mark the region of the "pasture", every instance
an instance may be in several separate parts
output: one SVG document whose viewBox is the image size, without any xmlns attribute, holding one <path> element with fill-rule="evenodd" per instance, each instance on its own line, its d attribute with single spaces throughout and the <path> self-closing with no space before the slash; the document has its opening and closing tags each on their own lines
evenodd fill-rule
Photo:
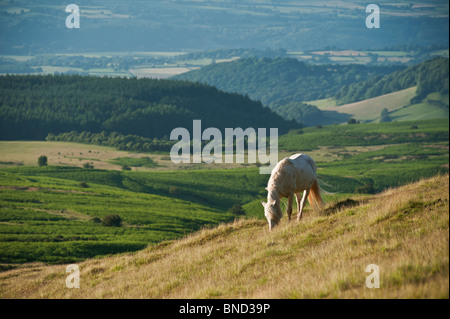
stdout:
<svg viewBox="0 0 450 319">
<path fill-rule="evenodd" d="M 111 147 L 99 146 L 92 146 L 85 144 L 74 143 L 39 141 L 0 141 L 0 166 L 8 165 L 21 165 L 32 166 L 37 165 L 37 158 L 42 155 L 48 156 L 48 165 L 57 166 L 67 166 L 82 167 L 84 163 L 89 163 L 100 169 L 121 169 L 120 163 L 114 164 L 114 158 L 129 157 L 138 158 L 147 154 L 131 153 L 117 150 Z"/>
</svg>

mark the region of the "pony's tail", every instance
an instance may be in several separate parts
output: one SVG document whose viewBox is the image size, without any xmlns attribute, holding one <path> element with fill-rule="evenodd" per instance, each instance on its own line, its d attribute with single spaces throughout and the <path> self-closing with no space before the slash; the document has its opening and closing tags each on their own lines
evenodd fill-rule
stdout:
<svg viewBox="0 0 450 319">
<path fill-rule="evenodd" d="M 316 178 L 310 190 L 309 197 L 308 195 L 308 200 L 311 206 L 315 209 L 321 211 L 323 208 L 325 204 L 322 198 L 321 194 L 322 190 Z"/>
</svg>

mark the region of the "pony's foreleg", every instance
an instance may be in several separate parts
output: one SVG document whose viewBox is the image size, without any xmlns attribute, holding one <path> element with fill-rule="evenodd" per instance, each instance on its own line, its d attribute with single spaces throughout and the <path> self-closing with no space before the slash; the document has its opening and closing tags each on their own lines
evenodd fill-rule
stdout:
<svg viewBox="0 0 450 319">
<path fill-rule="evenodd" d="M 297 209 L 298 207 L 297 221 L 298 221 L 302 218 L 302 214 L 304 207 L 306 203 L 306 199 L 308 198 L 310 191 L 310 189 L 308 189 L 304 191 L 301 200 L 300 199 L 300 193 L 296 193 Z"/>
<path fill-rule="evenodd" d="M 288 200 L 286 209 L 286 213 L 288 218 L 288 222 L 290 221 L 292 212 L 293 196 L 293 194 L 291 194 L 288 196 Z"/>
</svg>

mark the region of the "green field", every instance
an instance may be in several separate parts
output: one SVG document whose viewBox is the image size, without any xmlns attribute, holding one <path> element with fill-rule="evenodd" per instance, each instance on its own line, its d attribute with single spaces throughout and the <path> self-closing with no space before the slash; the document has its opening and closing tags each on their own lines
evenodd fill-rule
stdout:
<svg viewBox="0 0 450 319">
<path fill-rule="evenodd" d="M 179 238 L 199 229 L 242 217 L 227 212 L 235 204 L 242 205 L 248 217 L 264 218 L 260 201 L 266 197 L 265 187 L 269 176 L 260 174 L 256 166 L 214 169 L 199 163 L 196 170 L 181 165 L 171 170 L 154 166 L 153 155 L 134 157 L 124 152 L 115 153 L 113 149 L 89 145 L 71 144 L 78 150 L 83 146 L 82 156 L 78 152 L 73 156 L 88 157 L 100 156 L 98 162 L 110 160 L 115 161 L 115 165 L 148 165 L 145 171 L 126 171 L 107 169 L 85 169 L 68 165 L 37 167 L 37 155 L 34 163 L 18 165 L 22 160 L 16 156 L 17 162 L 7 162 L 7 155 L 2 149 L 0 160 L 0 261 L 6 269 L 13 263 L 40 261 L 51 263 L 69 262 L 128 251 L 135 251 L 162 241 Z M 307 128 L 300 135 L 298 131 L 279 137 L 279 159 L 292 153 L 303 152 L 310 154 L 316 159 L 319 174 L 325 190 L 335 194 L 325 196 L 327 202 L 332 202 L 355 193 L 378 192 L 448 171 L 448 119 L 406 122 L 341 125 Z M 45 142 L 26 142 L 31 151 L 24 148 L 22 153 L 31 160 L 32 154 L 44 154 L 49 149 Z M 106 215 L 118 214 L 123 222 L 122 227 L 106 227 L 100 222 Z M 70 147 L 71 143 L 58 143 L 60 147 Z"/>
<path fill-rule="evenodd" d="M 428 95 L 422 102 L 406 106 L 402 108 L 395 110 L 388 115 L 394 120 L 399 121 L 406 121 L 423 120 L 437 118 L 445 118 L 449 116 L 449 94 L 441 94 L 437 92 Z"/>
<path fill-rule="evenodd" d="M 49 177 L 51 169 L 34 169 L 25 168 L 18 170 L 0 170 L 0 179 L 1 188 L 0 197 L 0 224 L 1 234 L 0 263 L 41 261 L 48 262 L 70 262 L 90 257 L 140 249 L 160 241 L 178 238 L 203 226 L 229 220 L 231 216 L 210 207 L 174 198 L 138 192 L 87 182 L 82 183 L 68 178 L 57 178 Z M 118 214 L 123 222 L 123 227 L 105 227 L 94 218 L 102 219 L 110 214 Z M 108 176 L 112 179 L 116 176 Z"/>
</svg>

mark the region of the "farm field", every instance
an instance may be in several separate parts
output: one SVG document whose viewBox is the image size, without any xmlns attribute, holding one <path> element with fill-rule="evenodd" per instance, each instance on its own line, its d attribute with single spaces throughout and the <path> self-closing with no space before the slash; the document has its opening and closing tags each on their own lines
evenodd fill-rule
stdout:
<svg viewBox="0 0 450 319">
<path fill-rule="evenodd" d="M 5 59 L 19 63 L 26 63 L 36 70 L 32 74 L 61 74 L 65 73 L 72 74 L 82 74 L 96 76 L 112 76 L 146 78 L 167 78 L 193 70 L 215 63 L 229 62 L 240 58 L 240 56 L 231 56 L 217 59 L 213 57 L 213 53 L 206 52 L 195 58 L 189 57 L 189 52 L 176 51 L 172 52 L 103 52 L 55 53 L 54 55 L 58 59 L 49 60 L 46 56 L 44 62 L 38 62 L 41 56 L 37 55 L 0 55 L 0 60 Z M 367 65 L 374 63 L 408 64 L 414 62 L 414 56 L 404 51 L 360 51 L 344 50 L 342 51 L 320 51 L 286 52 L 284 56 L 313 64 L 362 64 Z M 449 50 L 430 51 L 429 56 L 449 56 Z M 119 59 L 127 60 L 126 64 L 120 64 Z M 101 62 L 101 68 L 94 61 Z M 77 62 L 73 63 L 75 58 Z"/>
</svg>

